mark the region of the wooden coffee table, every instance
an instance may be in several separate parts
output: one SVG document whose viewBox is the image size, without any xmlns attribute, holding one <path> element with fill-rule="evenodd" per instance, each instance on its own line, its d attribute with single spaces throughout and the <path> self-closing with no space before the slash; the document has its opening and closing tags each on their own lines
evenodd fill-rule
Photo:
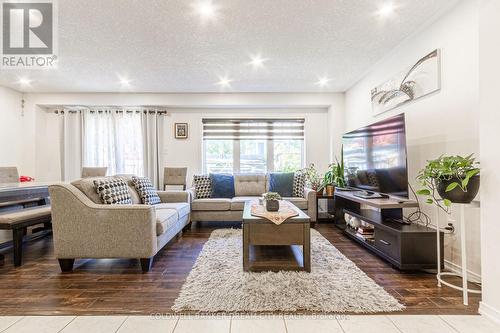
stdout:
<svg viewBox="0 0 500 333">
<path fill-rule="evenodd" d="M 293 271 L 305 271 L 310 272 L 311 268 L 310 249 L 310 217 L 308 216 L 297 207 L 290 203 L 290 206 L 297 210 L 298 215 L 287 220 L 281 224 L 277 225 L 267 219 L 251 215 L 251 205 L 257 203 L 254 201 L 245 202 L 243 217 L 243 270 L 256 272 L 261 271 L 278 271 L 282 270 Z"/>
</svg>

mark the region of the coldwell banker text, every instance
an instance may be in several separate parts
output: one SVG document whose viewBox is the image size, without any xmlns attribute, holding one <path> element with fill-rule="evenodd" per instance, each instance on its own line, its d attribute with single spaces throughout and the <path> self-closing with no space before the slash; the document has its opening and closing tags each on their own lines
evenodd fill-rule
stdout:
<svg viewBox="0 0 500 333">
<path fill-rule="evenodd" d="M 7 69 L 54 68 L 57 62 L 56 47 L 56 22 L 55 5 L 54 1 L 46 1 L 28 2 L 19 0 L 6 2 L 4 0 L 1 7 L 2 29 L 2 60 L 0 64 L 1 68 Z"/>
</svg>

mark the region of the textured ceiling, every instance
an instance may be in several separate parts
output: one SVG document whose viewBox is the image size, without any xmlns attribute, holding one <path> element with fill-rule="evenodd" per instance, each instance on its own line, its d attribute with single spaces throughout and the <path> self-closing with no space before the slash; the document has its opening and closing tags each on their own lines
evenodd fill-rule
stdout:
<svg viewBox="0 0 500 333">
<path fill-rule="evenodd" d="M 226 75 L 235 81 L 224 91 L 245 92 L 296 92 L 345 91 L 380 58 L 410 34 L 421 27 L 434 15 L 450 8 L 456 0 L 393 0 L 396 10 L 392 16 L 384 19 L 376 15 L 377 6 L 386 1 L 363 0 L 212 0 L 219 7 L 217 20 L 203 23 L 192 12 L 193 1 L 155 0 L 146 1 L 132 0 L 59 0 L 59 61 L 57 69 L 24 71 L 0 70 L 0 85 L 8 86 L 18 90 L 44 92 L 219 92 L 222 88 L 215 84 L 220 76 Z M 269 59 L 261 69 L 255 70 L 248 64 L 250 55 L 257 53 Z M 315 84 L 322 75 L 332 79 L 325 89 Z M 22 76 L 33 80 L 29 87 L 21 87 L 18 81 Z M 121 87 L 120 77 L 131 79 L 130 87 Z"/>
</svg>

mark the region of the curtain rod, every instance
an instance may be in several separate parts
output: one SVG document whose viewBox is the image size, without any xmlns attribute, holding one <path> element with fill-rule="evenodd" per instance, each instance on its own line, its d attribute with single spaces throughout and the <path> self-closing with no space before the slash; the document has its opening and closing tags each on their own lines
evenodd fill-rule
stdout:
<svg viewBox="0 0 500 333">
<path fill-rule="evenodd" d="M 147 108 L 137 109 L 115 108 L 61 108 L 52 109 L 55 114 L 64 114 L 65 112 L 70 113 L 86 112 L 95 113 L 95 112 L 100 113 L 108 112 L 123 113 L 147 113 L 168 114 L 167 110 L 161 109 L 151 109 Z"/>
</svg>

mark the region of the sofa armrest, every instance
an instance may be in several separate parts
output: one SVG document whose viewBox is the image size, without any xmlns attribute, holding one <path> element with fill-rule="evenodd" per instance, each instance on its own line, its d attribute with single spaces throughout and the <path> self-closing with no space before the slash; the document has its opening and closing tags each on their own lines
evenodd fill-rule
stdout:
<svg viewBox="0 0 500 333">
<path fill-rule="evenodd" d="M 156 191 L 159 196 L 162 203 L 168 203 L 185 202 L 189 203 L 193 200 L 190 199 L 191 194 L 187 191 Z"/>
<path fill-rule="evenodd" d="M 186 190 L 190 195 L 190 197 L 191 203 L 195 198 L 196 200 L 196 192 L 194 187 Z"/>
<path fill-rule="evenodd" d="M 67 184 L 49 186 L 51 201 L 55 256 L 60 258 L 148 258 L 155 255 L 157 251 L 156 222 L 156 212 L 154 206 L 144 205 L 111 205 L 95 204 L 73 185 Z"/>
<path fill-rule="evenodd" d="M 305 198 L 307 199 L 308 203 L 308 215 L 310 216 L 311 222 L 316 222 L 317 214 L 317 202 L 316 198 L 318 193 L 314 190 L 309 188 L 305 188 Z"/>
</svg>

